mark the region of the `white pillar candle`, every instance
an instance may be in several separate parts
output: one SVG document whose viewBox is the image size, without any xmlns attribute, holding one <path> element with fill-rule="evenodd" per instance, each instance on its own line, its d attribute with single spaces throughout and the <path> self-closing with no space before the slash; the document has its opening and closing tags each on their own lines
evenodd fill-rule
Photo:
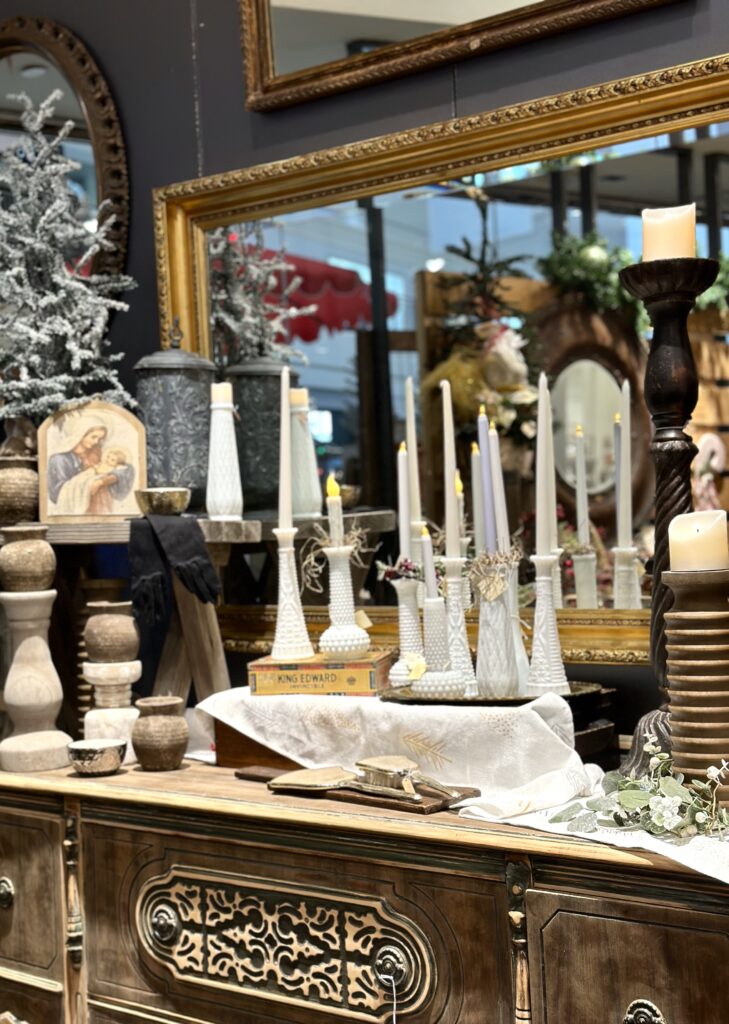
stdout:
<svg viewBox="0 0 729 1024">
<path fill-rule="evenodd" d="M 547 413 L 548 417 L 547 450 L 547 465 L 548 505 L 547 504 L 550 552 L 553 553 L 559 549 L 558 519 L 557 514 L 556 485 L 556 476 L 554 452 L 553 417 L 551 402 L 551 394 L 547 388 Z"/>
<path fill-rule="evenodd" d="M 288 529 L 292 527 L 292 487 L 290 399 L 289 395 L 290 383 L 290 368 L 286 366 L 281 370 L 280 420 L 279 495 L 278 524 L 279 529 Z"/>
<path fill-rule="evenodd" d="M 474 530 L 474 538 L 475 552 L 478 557 L 483 551 L 485 546 L 484 501 L 482 482 L 481 455 L 478 443 L 473 441 L 471 451 L 471 475 L 472 511 Z"/>
<path fill-rule="evenodd" d="M 622 429 L 620 412 L 616 412 L 614 418 L 614 470 L 615 480 L 614 484 L 615 490 L 615 517 L 616 538 L 619 517 L 620 499 L 620 466 L 621 432 Z"/>
<path fill-rule="evenodd" d="M 729 543 L 727 533 L 727 516 L 725 510 L 709 510 L 675 516 L 670 522 L 668 531 L 670 555 L 670 571 L 729 570 Z"/>
<path fill-rule="evenodd" d="M 631 397 L 629 381 L 625 380 L 622 387 L 621 396 L 621 425 L 620 448 L 620 496 L 618 512 L 618 547 L 627 548 L 632 546 L 632 490 L 631 467 L 632 460 L 631 451 L 631 414 L 630 405 Z"/>
<path fill-rule="evenodd" d="M 433 556 L 432 540 L 427 527 L 423 527 L 421 543 L 422 547 L 423 567 L 426 590 L 426 594 L 428 598 L 436 598 L 439 596 Z"/>
<path fill-rule="evenodd" d="M 657 209 L 646 209 L 642 211 L 643 241 L 642 261 L 676 258 L 693 258 L 696 254 L 696 207 L 693 203 L 685 206 Z"/>
<path fill-rule="evenodd" d="M 410 535 L 411 531 L 409 481 L 409 454 L 406 443 L 402 441 L 397 457 L 398 509 L 399 555 L 400 559 L 411 560 L 411 542 Z"/>
<path fill-rule="evenodd" d="M 549 396 L 546 375 L 542 372 L 539 377 L 538 398 L 536 452 L 535 510 L 536 556 L 547 556 L 551 554 L 549 516 L 548 454 L 549 412 Z"/>
<path fill-rule="evenodd" d="M 455 482 L 457 502 L 458 511 L 459 535 L 462 539 L 466 535 L 465 503 L 464 488 L 460 472 L 457 468 L 455 476 Z"/>
<path fill-rule="evenodd" d="M 500 455 L 500 447 L 498 435 L 493 421 L 489 428 L 488 436 L 489 450 L 489 463 L 491 472 L 497 548 L 501 554 L 510 554 L 511 548 L 511 543 L 502 467 Z"/>
<path fill-rule="evenodd" d="M 477 421 L 478 439 L 481 456 L 481 463 L 484 516 L 484 536 L 485 552 L 494 553 L 497 548 L 493 487 L 493 475 L 491 467 L 489 442 L 488 437 L 489 422 L 486 414 L 485 407 L 481 404 Z"/>
<path fill-rule="evenodd" d="M 411 521 L 416 522 L 422 521 L 421 497 L 420 490 L 417 431 L 416 427 L 414 394 L 412 377 L 407 377 L 406 382 L 406 441 L 408 453 L 409 491 L 409 504 Z"/>
<path fill-rule="evenodd" d="M 445 553 L 447 558 L 460 558 L 460 537 L 456 483 L 456 453 L 454 424 L 450 382 L 443 379 L 440 383 L 442 400 L 444 472 L 445 516 Z"/>
<path fill-rule="evenodd" d="M 333 473 L 330 473 L 327 479 L 327 509 L 329 521 L 329 534 L 332 547 L 341 547 L 344 543 L 344 533 L 342 500 L 340 494 L 340 488 Z"/>
<path fill-rule="evenodd" d="M 576 524 L 579 543 L 583 546 L 590 546 L 589 510 L 586 477 L 585 444 L 582 427 L 578 425 L 575 432 L 576 494 Z"/>
<path fill-rule="evenodd" d="M 211 385 L 211 403 L 220 404 L 231 404 L 233 400 L 232 382 L 222 382 L 220 383 L 215 383 Z"/>
</svg>

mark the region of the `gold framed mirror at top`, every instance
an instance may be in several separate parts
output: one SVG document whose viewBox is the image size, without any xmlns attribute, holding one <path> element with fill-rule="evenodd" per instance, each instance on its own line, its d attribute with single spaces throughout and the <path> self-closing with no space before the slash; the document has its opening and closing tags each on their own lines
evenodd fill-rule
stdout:
<svg viewBox="0 0 729 1024">
<path fill-rule="evenodd" d="M 695 146 L 696 158 L 692 181 L 702 220 L 705 201 L 699 193 L 704 154 L 719 154 L 727 144 L 729 56 L 723 56 L 453 121 L 160 189 L 155 195 L 160 311 L 164 345 L 173 316 L 179 316 L 187 347 L 212 355 L 215 343 L 210 321 L 210 233 L 221 227 L 262 222 L 270 248 L 283 241 L 287 251 L 310 259 L 323 253 L 298 247 L 308 232 L 330 249 L 337 223 L 357 224 L 372 204 L 383 209 L 386 241 L 389 211 L 448 205 L 459 225 L 477 175 L 493 198 L 508 193 L 512 169 L 532 168 L 517 184 L 536 210 L 549 176 L 559 171 L 573 183 L 567 187 L 566 212 L 571 216 L 570 188 L 578 186 L 586 162 L 602 169 L 608 178 L 638 162 L 643 180 L 656 178 L 654 166 L 646 176 L 646 160 L 658 161 L 662 190 L 634 195 L 634 221 L 643 205 L 670 205 L 675 202 L 676 168 L 666 155 Z M 556 391 L 588 396 L 579 411 L 565 405 L 565 425 L 573 429 L 572 419 L 587 417 L 596 407 L 589 397 L 595 390 L 608 393 L 603 428 L 595 445 L 607 449 L 617 385 L 628 378 L 633 394 L 633 483 L 635 516 L 645 518 L 651 505 L 649 426 L 641 395 L 646 346 L 633 336 L 618 336 L 604 316 L 600 322 L 567 309 L 575 334 L 569 344 L 547 344 L 543 359 Z M 422 381 L 427 317 L 410 330 L 390 331 L 391 358 L 414 358 Z M 606 464 L 595 456 L 591 470 L 592 510 L 602 508 L 607 523 L 614 516 L 613 485 L 606 477 Z M 557 455 L 560 495 L 569 500 L 573 475 L 572 454 L 567 430 Z M 447 272 L 428 268 L 426 261 L 434 253 L 423 250 L 412 277 L 426 283 Z M 437 451 L 424 461 L 424 475 L 438 485 Z M 647 646 L 641 641 L 632 654 L 626 650 L 626 661 L 645 661 Z M 339 271 L 350 273 L 360 257 L 333 260 Z M 359 404 L 365 411 L 371 386 L 360 379 Z M 620 182 L 606 183 L 613 202 L 620 205 Z M 540 317 L 550 325 L 549 301 Z M 544 290 L 544 283 L 531 281 L 530 290 Z M 700 376 L 711 377 L 712 369 L 699 366 Z M 705 224 L 699 243 L 706 246 Z M 444 241 L 458 242 L 457 233 Z"/>
<path fill-rule="evenodd" d="M 401 0 L 397 5 L 380 0 L 298 0 L 239 0 L 242 38 L 246 69 L 246 102 L 249 109 L 265 110 L 289 105 L 416 72 L 434 66 L 484 54 L 488 52 L 671 3 L 678 0 L 487 0 L 464 0 L 447 6 L 434 0 Z"/>
</svg>

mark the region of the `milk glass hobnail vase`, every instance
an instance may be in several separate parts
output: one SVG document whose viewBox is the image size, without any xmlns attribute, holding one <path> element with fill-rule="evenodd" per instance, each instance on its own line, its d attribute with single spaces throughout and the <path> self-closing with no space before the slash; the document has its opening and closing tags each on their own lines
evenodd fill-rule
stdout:
<svg viewBox="0 0 729 1024">
<path fill-rule="evenodd" d="M 288 662 L 312 658 L 314 653 L 305 622 L 299 591 L 294 548 L 294 539 L 297 532 L 295 527 L 289 528 L 278 528 L 273 531 L 278 543 L 278 602 L 275 634 L 271 658 L 275 661 Z"/>
<path fill-rule="evenodd" d="M 464 685 L 466 696 L 476 696 L 477 692 L 475 673 L 467 636 L 463 598 L 463 572 L 466 562 L 464 558 L 444 558 L 443 562 L 446 579 L 446 595 L 448 638 L 451 664 L 451 668 L 458 672 Z"/>
<path fill-rule="evenodd" d="M 613 549 L 614 563 L 614 608 L 626 610 L 640 609 L 642 606 L 640 584 L 638 569 L 637 551 L 636 547 L 621 548 L 617 547 Z"/>
<path fill-rule="evenodd" d="M 48 648 L 48 632 L 52 607 L 56 596 L 56 590 L 31 592 L 1 592 L 0 599 L 10 632 L 12 660 L 3 691 L 5 706 L 13 725 L 13 733 L 0 744 L 0 770 L 20 772 L 50 770 L 66 766 L 69 762 L 67 748 L 72 738 L 56 728 L 55 724 L 63 699 L 62 687 Z"/>
<path fill-rule="evenodd" d="M 492 601 L 480 596 L 479 627 L 477 655 L 476 676 L 478 695 L 489 698 L 498 698 L 518 695 L 520 691 L 519 674 L 516 657 L 509 585 Z"/>
<path fill-rule="evenodd" d="M 209 518 L 216 521 L 241 521 L 243 510 L 243 497 L 240 470 L 233 415 L 234 409 L 232 402 L 212 402 L 211 407 L 210 440 L 206 497 L 206 507 Z"/>
<path fill-rule="evenodd" d="M 418 568 L 422 569 L 422 531 L 427 525 L 425 521 L 419 521 L 415 520 L 411 522 L 411 555 L 412 563 Z M 425 586 L 424 581 L 420 580 L 417 587 L 417 596 L 418 608 L 422 609 L 425 596 Z"/>
<path fill-rule="evenodd" d="M 407 662 L 408 656 L 423 656 L 423 645 L 418 604 L 418 589 L 420 581 L 410 578 L 397 578 L 389 581 L 395 590 L 398 606 L 399 644 L 399 657 L 390 670 L 388 679 L 391 687 L 407 686 L 410 682 L 410 669 Z"/>
<path fill-rule="evenodd" d="M 557 548 L 552 551 L 555 561 L 552 570 L 553 599 L 555 609 L 559 609 L 563 608 L 563 594 L 561 564 L 561 557 L 563 553 L 563 549 Z"/>
<path fill-rule="evenodd" d="M 596 569 L 596 555 L 594 551 L 588 553 L 572 555 L 575 582 L 576 604 L 578 609 L 594 609 L 598 608 Z"/>
<path fill-rule="evenodd" d="M 474 599 L 470 579 L 467 573 L 463 573 L 461 578 L 462 580 L 462 601 L 464 611 L 468 611 L 473 607 Z M 469 537 L 464 537 L 460 538 L 461 556 L 465 567 L 471 538 Z"/>
<path fill-rule="evenodd" d="M 292 477 L 292 508 L 294 517 L 311 518 L 322 516 L 322 491 L 319 476 L 314 443 L 309 424 L 309 404 L 291 404 L 291 455 Z"/>
<path fill-rule="evenodd" d="M 517 672 L 518 684 L 517 694 L 522 696 L 527 694 L 529 671 L 529 661 L 526 651 L 520 617 L 518 582 L 518 563 L 515 563 L 509 573 L 509 604 L 512 626 L 513 646 Z"/>
<path fill-rule="evenodd" d="M 427 670 L 421 678 L 412 682 L 412 693 L 436 699 L 464 697 L 465 685 L 461 673 L 451 667 L 445 602 L 442 597 L 426 598 L 424 600 L 423 616 L 424 624 L 424 651 Z"/>
<path fill-rule="evenodd" d="M 535 586 L 536 598 L 533 627 L 532 651 L 528 683 L 528 695 L 535 696 L 548 692 L 564 695 L 570 692 L 562 660 L 554 600 L 553 573 L 556 555 L 539 556 L 535 554 L 531 559 L 535 566 L 536 572 Z"/>
<path fill-rule="evenodd" d="M 328 655 L 340 657 L 344 659 L 354 659 L 362 656 L 369 650 L 370 642 L 368 632 L 356 624 L 350 561 L 353 550 L 352 546 L 326 547 L 324 551 L 329 563 L 329 583 L 330 595 L 329 612 L 331 624 L 322 635 L 319 642 L 320 650 Z"/>
</svg>

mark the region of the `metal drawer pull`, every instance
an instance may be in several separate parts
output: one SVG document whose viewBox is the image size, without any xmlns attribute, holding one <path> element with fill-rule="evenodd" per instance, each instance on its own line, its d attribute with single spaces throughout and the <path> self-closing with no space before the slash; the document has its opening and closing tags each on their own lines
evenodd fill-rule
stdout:
<svg viewBox="0 0 729 1024">
<path fill-rule="evenodd" d="M 642 999 L 633 1001 L 628 1008 L 622 1024 L 668 1024 L 661 1011 L 652 1002 Z"/>
<path fill-rule="evenodd" d="M 11 880 L 4 876 L 0 878 L 0 909 L 10 909 L 14 903 L 15 893 L 15 889 Z M 2 1020 L 0 1016 L 0 1024 Z"/>
</svg>

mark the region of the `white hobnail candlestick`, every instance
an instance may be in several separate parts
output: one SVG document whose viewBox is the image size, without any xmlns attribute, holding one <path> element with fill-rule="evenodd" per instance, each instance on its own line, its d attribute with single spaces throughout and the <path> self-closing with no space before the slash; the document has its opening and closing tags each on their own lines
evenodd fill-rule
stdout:
<svg viewBox="0 0 729 1024">
<path fill-rule="evenodd" d="M 370 639 L 366 630 L 356 624 L 350 561 L 353 550 L 351 546 L 323 548 L 329 564 L 329 581 L 330 601 L 329 605 L 330 625 L 321 636 L 319 643 L 319 649 L 328 655 L 351 659 L 362 657 L 370 648 Z"/>
<path fill-rule="evenodd" d="M 94 687 L 94 707 L 99 708 L 119 708 L 130 707 L 132 702 L 132 687 L 142 676 L 142 663 L 138 660 L 127 662 L 107 663 L 83 662 L 82 669 L 84 679 Z"/>
<path fill-rule="evenodd" d="M 316 518 L 321 516 L 323 500 L 314 442 L 309 425 L 309 403 L 295 404 L 290 404 L 291 433 L 292 511 L 294 517 Z"/>
<path fill-rule="evenodd" d="M 464 685 L 466 696 L 475 696 L 477 691 L 475 674 L 467 634 L 463 601 L 463 592 L 462 583 L 465 558 L 445 558 L 443 561 L 446 579 L 446 595 L 448 638 L 451 666 L 453 670 L 457 671 Z"/>
<path fill-rule="evenodd" d="M 211 402 L 210 434 L 206 499 L 206 509 L 210 519 L 216 521 L 241 521 L 243 511 L 243 495 L 233 415 L 234 409 L 232 402 Z"/>
<path fill-rule="evenodd" d="M 518 584 L 518 562 L 512 566 L 509 575 L 509 605 L 511 617 L 514 655 L 517 669 L 518 687 L 518 695 L 522 696 L 527 694 L 529 671 L 529 661 L 525 646 L 520 614 Z"/>
<path fill-rule="evenodd" d="M 55 590 L 32 592 L 2 592 L 0 596 L 11 638 L 11 664 L 5 682 L 3 694 L 6 710 L 13 724 L 13 733 L 0 743 L 0 770 L 21 772 L 51 770 L 69 765 L 68 746 L 72 738 L 55 727 L 63 699 L 63 689 L 48 648 L 48 634 L 52 607 L 57 594 Z"/>
<path fill-rule="evenodd" d="M 407 662 L 408 656 L 423 656 L 424 651 L 417 597 L 419 581 L 412 578 L 397 578 L 389 581 L 395 590 L 398 606 L 399 644 L 399 657 L 390 670 L 388 683 L 393 687 L 407 686 L 410 682 L 410 668 Z"/>
<path fill-rule="evenodd" d="M 531 559 L 535 566 L 536 572 L 535 586 L 536 598 L 533 627 L 532 649 L 527 691 L 530 696 L 536 696 L 542 693 L 551 692 L 564 695 L 570 692 L 562 660 L 554 600 L 553 581 L 554 555 L 534 555 Z"/>
<path fill-rule="evenodd" d="M 556 609 L 561 609 L 564 607 L 562 582 L 561 557 L 563 553 L 563 549 L 559 548 L 554 548 L 552 554 L 555 558 L 555 562 L 552 569 L 552 581 L 554 605 Z"/>
<path fill-rule="evenodd" d="M 614 558 L 614 571 L 613 576 L 614 596 L 613 605 L 615 609 L 631 610 L 640 609 L 642 605 L 638 568 L 637 549 L 633 547 L 617 547 L 612 549 Z"/>
<path fill-rule="evenodd" d="M 421 520 L 413 520 L 411 523 L 411 559 L 414 566 L 421 568 L 423 564 L 422 545 L 422 534 L 423 528 L 427 526 L 426 522 Z M 423 581 L 418 581 L 417 594 L 418 607 L 422 610 L 425 597 L 425 585 Z"/>
<path fill-rule="evenodd" d="M 462 599 L 464 611 L 470 610 L 473 606 L 473 593 L 469 577 L 467 573 L 463 573 L 462 578 Z M 465 567 L 467 560 L 468 550 L 471 538 L 467 536 L 461 537 L 461 556 Z"/>
<path fill-rule="evenodd" d="M 578 609 L 596 609 L 598 605 L 596 569 L 596 553 L 594 552 L 572 555 L 575 582 L 576 604 Z"/>
<path fill-rule="evenodd" d="M 289 662 L 313 658 L 314 652 L 307 630 L 299 590 L 294 547 L 294 538 L 297 532 L 295 527 L 289 528 L 278 528 L 273 531 L 278 543 L 278 600 L 275 635 L 271 657 L 276 662 Z"/>
<path fill-rule="evenodd" d="M 479 626 L 476 673 L 478 695 L 489 698 L 498 698 L 519 695 L 519 675 L 515 652 L 510 599 L 508 587 L 493 600 L 480 599 Z"/>
<path fill-rule="evenodd" d="M 425 696 L 446 698 L 463 696 L 465 691 L 464 682 L 461 673 L 451 667 L 445 602 L 442 597 L 424 598 L 423 616 L 424 634 L 424 652 L 427 669 L 421 678 L 413 681 L 411 687 L 413 693 Z"/>
</svg>

